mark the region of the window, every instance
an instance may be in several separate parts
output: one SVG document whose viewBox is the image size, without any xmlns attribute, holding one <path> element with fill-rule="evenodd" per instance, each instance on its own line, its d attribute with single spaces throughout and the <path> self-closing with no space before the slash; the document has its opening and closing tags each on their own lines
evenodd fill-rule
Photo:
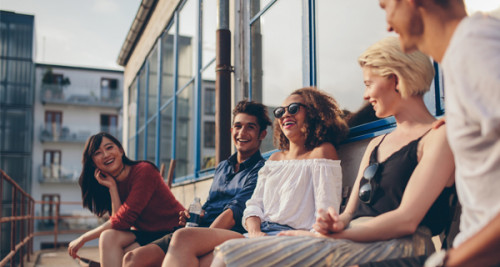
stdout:
<svg viewBox="0 0 500 267">
<path fill-rule="evenodd" d="M 204 123 L 204 146 L 207 148 L 215 148 L 215 122 L 211 121 L 207 121 L 205 122 Z"/>
<path fill-rule="evenodd" d="M 204 103 L 204 111 L 205 115 L 215 115 L 215 110 L 216 106 L 215 99 L 215 88 L 207 87 L 205 88 Z"/>
<path fill-rule="evenodd" d="M 120 137 L 117 130 L 118 128 L 118 119 L 117 115 L 113 115 L 101 114 L 100 119 L 100 121 L 101 131 L 106 132 L 112 135 L 117 138 L 121 138 Z"/>
<path fill-rule="evenodd" d="M 61 133 L 62 125 L 62 112 L 60 111 L 45 111 L 45 128 L 43 134 L 52 137 L 57 137 Z"/>
<path fill-rule="evenodd" d="M 43 154 L 43 158 L 42 175 L 44 180 L 56 180 L 60 178 L 61 174 L 61 151 L 59 150 L 44 150 Z"/>
<path fill-rule="evenodd" d="M 101 98 L 104 100 L 109 100 L 115 98 L 119 96 L 118 84 L 118 80 L 113 78 L 101 78 Z"/>
</svg>

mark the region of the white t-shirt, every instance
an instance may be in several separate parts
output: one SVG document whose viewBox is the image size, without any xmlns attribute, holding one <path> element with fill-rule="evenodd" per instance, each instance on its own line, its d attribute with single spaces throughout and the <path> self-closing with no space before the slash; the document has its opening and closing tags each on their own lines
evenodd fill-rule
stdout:
<svg viewBox="0 0 500 267">
<path fill-rule="evenodd" d="M 256 188 L 252 196 L 246 203 L 246 208 L 243 215 L 242 224 L 246 229 L 245 220 L 251 216 L 256 216 L 260 218 L 262 222 L 267 221 L 287 225 L 295 229 L 310 230 L 315 222 L 316 214 L 318 208 L 326 209 L 330 206 L 335 207 L 338 213 L 341 200 L 342 174 L 340 160 L 318 159 L 307 159 L 303 160 L 293 160 L 271 161 L 268 160 L 259 172 Z"/>
<path fill-rule="evenodd" d="M 500 20 L 478 13 L 470 17 L 463 19 L 457 28 L 451 40 L 442 62 L 444 73 L 447 128 L 448 139 L 455 158 L 456 170 L 456 185 L 458 196 L 462 206 L 462 214 L 460 220 L 460 233 L 455 237 L 454 246 L 458 246 L 482 228 L 500 212 Z"/>
</svg>

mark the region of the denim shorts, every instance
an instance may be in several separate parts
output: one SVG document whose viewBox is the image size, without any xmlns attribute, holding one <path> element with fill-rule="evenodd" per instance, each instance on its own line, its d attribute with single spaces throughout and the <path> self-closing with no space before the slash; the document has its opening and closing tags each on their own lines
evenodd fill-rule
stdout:
<svg viewBox="0 0 500 267">
<path fill-rule="evenodd" d="M 261 223 L 261 231 L 265 233 L 269 236 L 273 236 L 278 234 L 279 232 L 284 231 L 291 230 L 295 230 L 295 229 L 287 225 L 280 224 L 272 222 L 265 221 Z M 247 237 L 248 237 L 248 233 L 245 233 L 244 236 Z"/>
</svg>

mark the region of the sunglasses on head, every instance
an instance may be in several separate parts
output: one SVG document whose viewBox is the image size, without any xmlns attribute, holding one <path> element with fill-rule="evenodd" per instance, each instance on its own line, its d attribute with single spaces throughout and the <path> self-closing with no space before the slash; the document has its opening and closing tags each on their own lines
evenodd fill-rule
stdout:
<svg viewBox="0 0 500 267">
<path fill-rule="evenodd" d="M 378 171 L 379 165 L 379 163 L 373 163 L 366 167 L 366 168 L 363 173 L 363 176 L 361 182 L 363 182 L 359 189 L 359 191 L 358 195 L 360 200 L 367 204 L 371 203 L 373 199 L 373 197 L 378 186 L 378 185 L 375 181 L 374 177 L 375 177 Z"/>
<path fill-rule="evenodd" d="M 278 107 L 273 111 L 274 117 L 279 119 L 280 118 L 284 115 L 286 110 L 288 110 L 288 113 L 292 115 L 296 114 L 300 109 L 301 106 L 305 107 L 307 106 L 301 103 L 292 103 L 285 107 Z"/>
</svg>

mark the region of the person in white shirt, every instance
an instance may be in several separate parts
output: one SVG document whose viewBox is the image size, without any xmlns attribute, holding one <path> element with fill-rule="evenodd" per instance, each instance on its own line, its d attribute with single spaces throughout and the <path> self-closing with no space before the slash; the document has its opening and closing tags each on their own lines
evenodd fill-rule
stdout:
<svg viewBox="0 0 500 267">
<path fill-rule="evenodd" d="M 293 92 L 274 112 L 274 141 L 280 150 L 272 155 L 259 172 L 257 185 L 251 199 L 247 201 L 242 222 L 250 238 L 276 234 L 281 231 L 294 229 L 311 230 L 314 223 L 317 210 L 334 206 L 338 213 L 341 200 L 342 174 L 340 163 L 335 147 L 346 135 L 348 130 L 347 125 L 342 118 L 342 112 L 333 98 L 325 93 L 315 88 L 303 88 Z M 209 228 L 184 228 L 175 232 L 167 254 L 163 262 L 163 266 L 208 266 L 212 260 L 212 251 L 218 245 L 229 239 L 244 238 L 241 234 L 229 230 Z"/>
</svg>

